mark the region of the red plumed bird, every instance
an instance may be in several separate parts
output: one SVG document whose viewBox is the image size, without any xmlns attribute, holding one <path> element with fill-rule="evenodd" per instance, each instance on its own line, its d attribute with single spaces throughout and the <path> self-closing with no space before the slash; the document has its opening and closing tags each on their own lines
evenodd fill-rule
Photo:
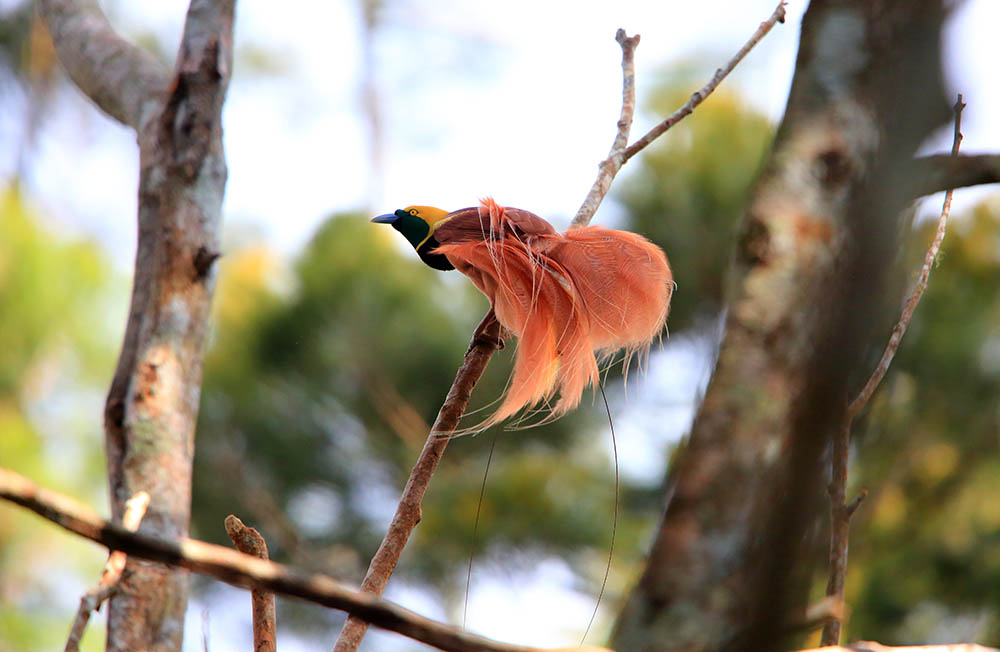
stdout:
<svg viewBox="0 0 1000 652">
<path fill-rule="evenodd" d="M 480 430 L 500 422 L 529 406 L 549 407 L 549 418 L 557 418 L 577 406 L 587 385 L 600 383 L 598 360 L 624 348 L 627 357 L 646 348 L 663 331 L 674 283 L 667 259 L 662 250 L 641 235 L 589 225 L 559 233 L 544 219 L 525 210 L 500 206 L 488 198 L 479 206 L 449 212 L 428 206 L 413 206 L 373 218 L 373 222 L 390 224 L 407 238 L 425 263 L 438 270 L 457 269 L 471 279 L 478 289 L 487 296 L 501 325 L 518 338 L 513 374 L 504 399 L 496 412 L 474 430 Z"/>
</svg>

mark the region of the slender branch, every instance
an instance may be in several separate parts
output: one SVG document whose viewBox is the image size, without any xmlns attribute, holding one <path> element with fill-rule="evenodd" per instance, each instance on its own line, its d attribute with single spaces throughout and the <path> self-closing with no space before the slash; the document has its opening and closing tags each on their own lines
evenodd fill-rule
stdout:
<svg viewBox="0 0 1000 652">
<path fill-rule="evenodd" d="M 114 550 L 121 550 L 130 556 L 189 570 L 212 577 L 238 587 L 256 589 L 292 596 L 359 616 L 377 626 L 444 650 L 454 652 L 554 652 L 558 651 L 496 642 L 429 619 L 369 593 L 355 590 L 324 575 L 304 573 L 293 568 L 216 545 L 188 538 L 159 538 L 132 532 L 100 517 L 89 508 L 68 496 L 39 487 L 26 478 L 12 471 L 0 468 L 0 498 L 22 506 L 74 533 Z M 594 652 L 604 648 L 572 648 Z"/>
<path fill-rule="evenodd" d="M 749 52 L 755 46 L 766 36 L 776 23 L 785 23 L 785 0 L 781 0 L 770 17 L 762 23 L 750 38 L 743 46 L 723 68 L 717 69 L 713 77 L 699 90 L 695 92 L 687 102 L 670 116 L 655 126 L 646 134 L 626 149 L 623 162 L 627 161 L 655 140 L 678 122 L 688 115 L 710 95 L 715 89 L 742 60 Z"/>
<path fill-rule="evenodd" d="M 161 95 L 168 85 L 168 72 L 151 54 L 133 45 L 116 34 L 95 0 L 39 0 L 38 6 L 40 13 L 48 25 L 60 61 L 73 81 L 96 105 L 113 118 L 138 130 L 158 109 Z"/>
<path fill-rule="evenodd" d="M 413 530 L 421 519 L 421 502 L 434 472 L 449 441 L 448 433 L 454 431 L 464 413 L 473 389 L 482 375 L 492 355 L 501 345 L 499 323 L 491 309 L 477 327 L 462 365 L 459 369 L 422 450 L 412 470 L 386 534 L 371 562 L 361 586 L 362 591 L 376 595 L 381 595 Z M 357 649 L 368 627 L 367 619 L 351 614 L 335 643 L 334 652 L 352 652 Z"/>
<path fill-rule="evenodd" d="M 799 651 L 800 652 L 1000 652 L 995 648 L 965 643 L 918 646 L 909 646 L 897 647 L 885 646 L 878 643 L 866 641 L 860 641 L 844 647 L 838 646 L 831 646 Z"/>
<path fill-rule="evenodd" d="M 876 368 L 858 395 L 849 405 L 843 425 L 833 438 L 832 473 L 829 489 L 831 504 L 831 535 L 829 555 L 829 572 L 827 595 L 843 601 L 847 567 L 850 518 L 868 492 L 864 490 L 848 505 L 846 501 L 850 433 L 854 418 L 864 409 L 887 372 L 915 310 L 927 286 L 929 275 L 946 232 L 947 223 L 950 212 L 953 190 L 947 189 L 935 236 L 925 255 L 923 264 L 915 286 L 905 303 L 899 319 L 892 332 L 888 343 Z M 839 643 L 842 618 L 831 618 L 825 623 L 821 639 L 821 645 L 831 646 Z M 965 106 L 960 93 L 954 106 L 954 135 L 951 156 L 957 157 L 962 139 L 961 126 L 961 114 Z"/>
<path fill-rule="evenodd" d="M 905 304 L 900 318 L 892 332 L 890 339 L 874 372 L 858 395 L 850 405 L 848 412 L 851 418 L 857 415 L 866 405 L 887 371 L 892 361 L 915 310 L 926 288 L 931 270 L 946 232 L 947 223 L 950 212 L 953 190 L 949 188 L 945 196 L 935 236 L 925 255 L 924 261 L 916 284 Z M 951 157 L 957 157 L 962 138 L 961 129 L 961 114 L 966 105 L 962 101 L 962 96 L 960 93 L 954 106 L 954 135 Z"/>
<path fill-rule="evenodd" d="M 768 20 L 763 22 L 747 42 L 723 68 L 718 69 L 712 79 L 692 95 L 688 102 L 634 143 L 626 148 L 635 110 L 634 51 L 639 41 L 639 36 L 629 37 L 620 28 L 615 36 L 622 49 L 623 87 L 623 102 L 616 136 L 607 158 L 600 163 L 598 176 L 584 201 L 571 223 L 570 229 L 588 225 L 610 189 L 612 182 L 624 163 L 689 114 L 714 91 L 721 82 L 759 41 L 779 22 L 783 23 L 785 19 L 785 1 L 781 0 Z"/>
<path fill-rule="evenodd" d="M 126 554 L 122 551 L 116 550 L 111 552 L 103 570 L 99 582 L 81 597 L 80 604 L 64 649 L 67 652 L 76 652 L 88 624 L 91 613 L 97 611 L 102 603 L 113 595 L 116 590 L 126 563 Z M 123 519 L 123 527 L 127 530 L 133 532 L 137 530 L 150 502 L 150 494 L 145 491 L 139 491 L 130 499 L 126 501 Z"/>
<path fill-rule="evenodd" d="M 913 159 L 910 177 L 917 180 L 911 195 L 916 198 L 951 189 L 980 185 L 1000 183 L 1000 155 L 996 154 L 959 156 L 940 154 Z"/>
<path fill-rule="evenodd" d="M 274 595 L 270 592 L 253 589 L 251 593 L 252 597 L 252 608 L 253 646 L 254 652 L 276 652 L 276 616 Z M 231 514 L 225 518 L 225 527 L 228 535 L 240 552 L 265 560 L 269 559 L 267 545 L 262 535 L 254 528 L 246 526 L 237 516 Z"/>
<path fill-rule="evenodd" d="M 570 229 L 588 225 L 610 189 L 613 180 L 625 161 L 625 152 L 635 110 L 635 87 L 634 52 L 640 40 L 640 35 L 628 37 L 623 29 L 617 29 L 616 39 L 622 50 L 623 87 L 621 111 L 616 135 L 607 158 L 600 163 L 598 176 L 585 199 L 571 223 Z"/>
</svg>

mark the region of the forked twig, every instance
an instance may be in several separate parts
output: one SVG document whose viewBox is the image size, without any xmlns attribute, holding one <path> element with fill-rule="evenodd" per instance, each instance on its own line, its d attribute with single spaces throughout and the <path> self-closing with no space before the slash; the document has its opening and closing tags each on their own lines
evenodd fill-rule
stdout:
<svg viewBox="0 0 1000 652">
<path fill-rule="evenodd" d="M 762 23 L 750 38 L 723 68 L 717 69 L 713 77 L 700 89 L 692 94 L 691 98 L 671 115 L 659 123 L 634 143 L 626 147 L 635 109 L 634 76 L 634 51 L 639 41 L 639 36 L 627 37 L 624 31 L 619 28 L 616 38 L 623 50 L 623 103 L 616 136 L 607 158 L 600 163 L 598 177 L 573 220 L 570 229 L 588 225 L 608 192 L 617 173 L 625 163 L 689 114 L 708 97 L 749 52 L 755 46 L 764 38 L 777 23 L 784 23 L 786 0 L 781 0 L 769 18 Z"/>
<path fill-rule="evenodd" d="M 844 423 L 833 440 L 832 475 L 829 490 L 831 505 L 831 535 L 829 557 L 829 576 L 826 594 L 843 602 L 848 555 L 849 523 L 852 515 L 867 494 L 864 488 L 850 504 L 846 504 L 846 494 L 850 433 L 854 418 L 864 409 L 887 372 L 915 310 L 927 286 L 930 273 L 946 232 L 948 218 L 950 213 L 953 191 L 949 188 L 946 192 L 935 236 L 925 255 L 922 267 L 915 286 L 906 301 L 888 342 L 874 371 L 858 395 L 849 405 Z M 965 105 L 962 100 L 962 95 L 958 94 L 954 108 L 954 134 L 951 155 L 957 157 L 962 139 L 961 126 L 961 115 Z M 824 626 L 821 641 L 822 646 L 838 646 L 842 621 L 838 618 L 830 618 Z"/>
<path fill-rule="evenodd" d="M 702 88 L 695 92 L 687 102 L 670 116 L 655 126 L 646 134 L 627 148 L 624 154 L 624 162 L 630 159 L 690 113 L 709 96 L 722 81 L 742 60 L 770 31 L 778 23 L 784 23 L 786 0 L 781 0 L 770 17 L 762 23 L 750 38 L 723 68 L 717 69 L 713 77 Z"/>
<path fill-rule="evenodd" d="M 126 553 L 116 549 L 110 553 L 98 583 L 81 597 L 80 604 L 64 648 L 65 652 L 77 652 L 91 614 L 99 609 L 102 603 L 109 598 L 117 591 L 119 582 L 126 563 Z M 133 532 L 137 530 L 150 502 L 150 495 L 145 491 L 139 491 L 125 503 L 125 510 L 122 524 L 125 529 Z"/>
</svg>

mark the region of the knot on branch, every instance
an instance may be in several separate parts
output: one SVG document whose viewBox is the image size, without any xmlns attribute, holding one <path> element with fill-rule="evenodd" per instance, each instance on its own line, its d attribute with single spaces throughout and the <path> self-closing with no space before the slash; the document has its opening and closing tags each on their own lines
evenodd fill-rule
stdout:
<svg viewBox="0 0 1000 652">
<path fill-rule="evenodd" d="M 219 252 L 213 251 L 202 245 L 197 251 L 194 257 L 193 262 L 195 273 L 195 281 L 201 281 L 206 279 L 214 263 L 221 255 Z"/>
</svg>

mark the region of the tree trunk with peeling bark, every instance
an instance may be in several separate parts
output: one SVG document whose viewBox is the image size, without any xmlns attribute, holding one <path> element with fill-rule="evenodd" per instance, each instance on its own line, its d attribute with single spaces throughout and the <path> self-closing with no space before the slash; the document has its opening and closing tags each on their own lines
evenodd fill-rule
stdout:
<svg viewBox="0 0 1000 652">
<path fill-rule="evenodd" d="M 665 650 L 761 650 L 781 648 L 786 625 L 804 607 L 805 589 L 814 569 L 810 539 L 827 512 L 822 502 L 829 472 L 821 463 L 833 433 L 842 422 L 864 347 L 870 342 L 887 268 L 894 258 L 900 213 L 917 190 L 908 172 L 919 143 L 949 116 L 941 84 L 940 35 L 944 12 L 940 0 L 915 3 L 908 0 L 813 0 L 804 18 L 795 75 L 786 110 L 770 156 L 752 193 L 737 250 L 724 338 L 713 378 L 670 482 L 670 499 L 643 573 L 619 616 L 611 644 L 615 649 L 642 652 Z"/>
<path fill-rule="evenodd" d="M 192 0 L 174 73 L 164 70 L 151 56 L 116 35 L 93 0 L 39 0 L 39 10 L 49 26 L 61 62 L 81 91 L 112 117 L 136 130 L 140 153 L 138 241 L 132 296 L 125 339 L 105 408 L 106 451 L 113 518 L 120 520 L 127 499 L 142 489 L 153 497 L 140 532 L 168 538 L 186 537 L 189 528 L 194 432 L 198 413 L 203 355 L 214 283 L 213 264 L 217 257 L 223 194 L 227 173 L 222 144 L 221 111 L 231 72 L 234 0 Z M 106 649 L 116 651 L 175 651 L 181 648 L 188 591 L 187 572 L 129 558 L 117 595 L 111 599 Z"/>
</svg>

